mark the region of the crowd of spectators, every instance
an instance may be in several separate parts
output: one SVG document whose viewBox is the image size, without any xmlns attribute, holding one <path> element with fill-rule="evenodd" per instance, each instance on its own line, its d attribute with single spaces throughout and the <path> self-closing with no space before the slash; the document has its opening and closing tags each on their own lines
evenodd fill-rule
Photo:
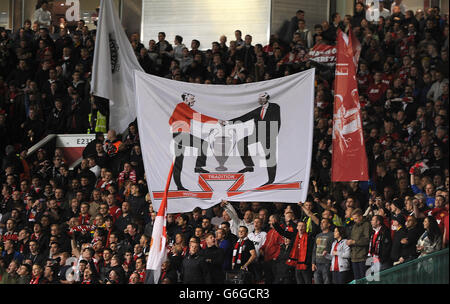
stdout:
<svg viewBox="0 0 450 304">
<path fill-rule="evenodd" d="M 169 214 L 167 219 L 168 255 L 162 266 L 159 283 L 225 283 L 227 272 L 243 270 L 245 282 L 273 284 L 346 283 L 366 276 L 368 267 L 377 272 L 448 247 L 448 208 L 449 196 L 448 147 L 448 14 L 441 15 L 438 7 L 412 12 L 401 2 L 380 1 L 380 18 L 373 19 L 374 8 L 358 2 L 353 15 L 333 14 L 331 20 L 307 29 L 308 14 L 300 9 L 292 19 L 287 33 L 272 34 L 268 45 L 253 44 L 252 36 L 237 30 L 232 41 L 223 35 L 205 51 L 200 50 L 201 43 L 194 39 L 187 48 L 181 36 L 176 36 L 173 43 L 168 42 L 163 31 L 145 47 L 137 34 L 130 35 L 130 42 L 145 72 L 176 80 L 206 84 L 239 84 L 277 78 L 313 67 L 317 68 L 315 87 L 315 125 L 310 192 L 307 200 L 298 204 L 243 202 L 224 202 L 206 210 L 198 208 L 189 213 Z M 95 30 L 91 30 L 80 20 L 75 28 L 63 27 L 53 28 L 27 20 L 16 33 L 0 28 L 0 141 L 2 190 L 0 196 L 0 284 L 138 284 L 146 281 L 146 263 L 155 215 L 145 180 L 137 123 L 133 121 L 124 135 L 108 129 L 108 101 L 90 95 L 90 80 L 95 42 Z M 362 49 L 357 75 L 370 178 L 369 182 L 332 183 L 330 179 L 333 100 L 333 69 L 308 61 L 308 50 L 318 44 L 335 44 L 337 28 L 347 31 L 351 28 L 361 43 Z M 96 133 L 96 139 L 85 148 L 81 165 L 70 171 L 61 149 L 40 149 L 33 155 L 27 155 L 28 150 L 47 134 L 64 134 Z M 37 14 L 48 21 L 45 3 Z"/>
</svg>

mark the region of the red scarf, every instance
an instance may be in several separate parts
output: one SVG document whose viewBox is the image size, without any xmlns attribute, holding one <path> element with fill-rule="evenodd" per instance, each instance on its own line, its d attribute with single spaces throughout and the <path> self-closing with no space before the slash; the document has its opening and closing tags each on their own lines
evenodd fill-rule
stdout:
<svg viewBox="0 0 450 304">
<path fill-rule="evenodd" d="M 134 254 L 133 257 L 134 262 L 136 262 L 137 259 L 142 256 L 142 253 L 138 255 Z"/>
<path fill-rule="evenodd" d="M 146 275 L 146 271 L 144 270 L 139 272 L 138 273 L 139 277 L 139 281 L 142 283 L 146 282 L 145 281 Z M 164 272 L 164 276 L 165 274 L 167 272 Z"/>
<path fill-rule="evenodd" d="M 87 225 L 85 224 L 89 225 L 90 215 L 88 214 L 84 215 L 80 214 L 79 219 L 80 225 Z"/>
<path fill-rule="evenodd" d="M 305 262 L 306 260 L 307 253 L 308 235 L 309 234 L 305 233 L 300 237 L 297 233 L 295 241 L 288 260 L 287 260 L 286 264 L 290 266 L 294 266 L 299 270 L 306 270 L 307 266 Z"/>
<path fill-rule="evenodd" d="M 29 284 L 39 284 L 39 282 L 40 276 L 36 277 L 32 277 L 32 278 Z"/>
<path fill-rule="evenodd" d="M 163 271 L 161 275 L 160 280 L 162 282 L 166 274 L 166 271 Z"/>
<path fill-rule="evenodd" d="M 369 252 L 370 256 L 378 256 L 379 254 L 379 249 L 383 233 L 382 229 L 380 228 L 381 229 L 377 232 L 374 232 L 373 236 L 372 234 L 372 238 L 369 243 Z"/>
<path fill-rule="evenodd" d="M 234 269 L 235 265 L 238 264 L 240 265 L 242 262 L 242 251 L 244 250 L 244 246 L 245 240 L 248 238 L 245 238 L 245 239 L 237 241 L 234 247 L 233 254 L 232 265 L 232 269 Z"/>
<path fill-rule="evenodd" d="M 37 240 L 37 241 L 41 238 L 42 234 L 42 233 L 38 235 L 35 233 L 34 232 L 31 236 L 31 240 Z"/>
</svg>

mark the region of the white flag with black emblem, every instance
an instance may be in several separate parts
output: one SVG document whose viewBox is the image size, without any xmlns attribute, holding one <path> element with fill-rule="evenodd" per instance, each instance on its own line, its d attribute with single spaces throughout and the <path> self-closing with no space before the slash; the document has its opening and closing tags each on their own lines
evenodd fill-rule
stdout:
<svg viewBox="0 0 450 304">
<path fill-rule="evenodd" d="M 126 130 L 129 124 L 136 119 L 135 97 L 133 77 L 133 70 L 143 71 L 132 48 L 115 9 L 114 4 L 112 0 L 102 0 L 100 6 L 100 12 L 97 29 L 91 86 L 91 91 L 94 95 L 105 98 L 110 100 L 110 122 L 109 127 L 120 133 Z"/>
</svg>

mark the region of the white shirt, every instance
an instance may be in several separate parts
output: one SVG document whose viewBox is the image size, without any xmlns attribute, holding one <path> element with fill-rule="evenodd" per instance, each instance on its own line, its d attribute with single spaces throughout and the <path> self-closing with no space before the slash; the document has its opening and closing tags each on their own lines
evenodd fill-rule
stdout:
<svg viewBox="0 0 450 304">
<path fill-rule="evenodd" d="M 254 231 L 250 233 L 249 233 L 248 237 L 253 243 L 254 244 L 257 257 L 259 258 L 260 252 L 259 254 L 259 249 L 261 248 L 264 243 L 266 239 L 267 233 L 263 231 L 258 232 L 254 232 Z"/>
<path fill-rule="evenodd" d="M 400 4 L 395 3 L 397 2 L 393 2 L 391 6 L 391 15 L 393 12 L 393 8 L 398 5 L 400 8 L 401 13 L 402 13 L 404 16 L 407 10 L 407 8 L 403 2 Z"/>
<path fill-rule="evenodd" d="M 312 47 L 313 47 L 313 39 L 312 34 L 310 30 L 305 28 L 306 29 L 300 30 L 299 29 L 295 32 L 298 33 L 305 33 L 306 35 L 306 41 L 307 47 L 308 49 Z"/>
<path fill-rule="evenodd" d="M 224 223 L 224 221 L 223 217 L 218 217 L 216 216 L 211 219 L 211 224 L 215 226 L 220 226 L 223 221 Z"/>
<path fill-rule="evenodd" d="M 366 17 L 367 21 L 371 22 L 378 23 L 379 19 L 380 16 L 386 19 L 387 18 L 390 16 L 390 12 L 385 7 L 381 12 L 378 7 L 372 6 L 366 12 Z"/>
<path fill-rule="evenodd" d="M 252 233 L 254 231 L 254 227 L 253 222 L 247 223 L 243 220 L 239 218 L 234 208 L 231 204 L 226 204 L 224 207 L 228 214 L 231 218 L 231 221 L 229 221 L 230 225 L 230 230 L 233 234 L 237 235 L 238 234 L 238 230 L 240 226 L 244 226 L 248 228 L 248 233 Z"/>
<path fill-rule="evenodd" d="M 179 61 L 181 61 L 183 57 L 182 49 L 186 46 L 183 44 L 178 44 L 180 45 L 175 45 L 173 48 L 174 54 L 173 52 L 173 57 Z"/>
<path fill-rule="evenodd" d="M 39 22 L 41 28 L 46 28 L 50 27 L 51 23 L 51 13 L 48 11 L 46 11 L 41 8 L 40 8 L 34 12 L 34 20 Z"/>
</svg>

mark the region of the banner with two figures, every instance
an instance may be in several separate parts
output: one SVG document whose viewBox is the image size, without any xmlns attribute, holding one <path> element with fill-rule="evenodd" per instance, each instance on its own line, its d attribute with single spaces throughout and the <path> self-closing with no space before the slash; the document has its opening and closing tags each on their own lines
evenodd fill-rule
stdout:
<svg viewBox="0 0 450 304">
<path fill-rule="evenodd" d="M 222 200 L 295 203 L 305 200 L 307 195 L 311 162 L 314 119 L 314 85 L 315 69 L 278 79 L 234 86 L 214 85 L 202 85 L 169 80 L 135 71 L 136 107 L 145 170 L 153 205 L 158 211 L 169 176 L 167 213 L 188 212 L 197 207 L 204 209 L 211 207 Z M 173 163 L 173 175 L 169 175 Z"/>
</svg>

